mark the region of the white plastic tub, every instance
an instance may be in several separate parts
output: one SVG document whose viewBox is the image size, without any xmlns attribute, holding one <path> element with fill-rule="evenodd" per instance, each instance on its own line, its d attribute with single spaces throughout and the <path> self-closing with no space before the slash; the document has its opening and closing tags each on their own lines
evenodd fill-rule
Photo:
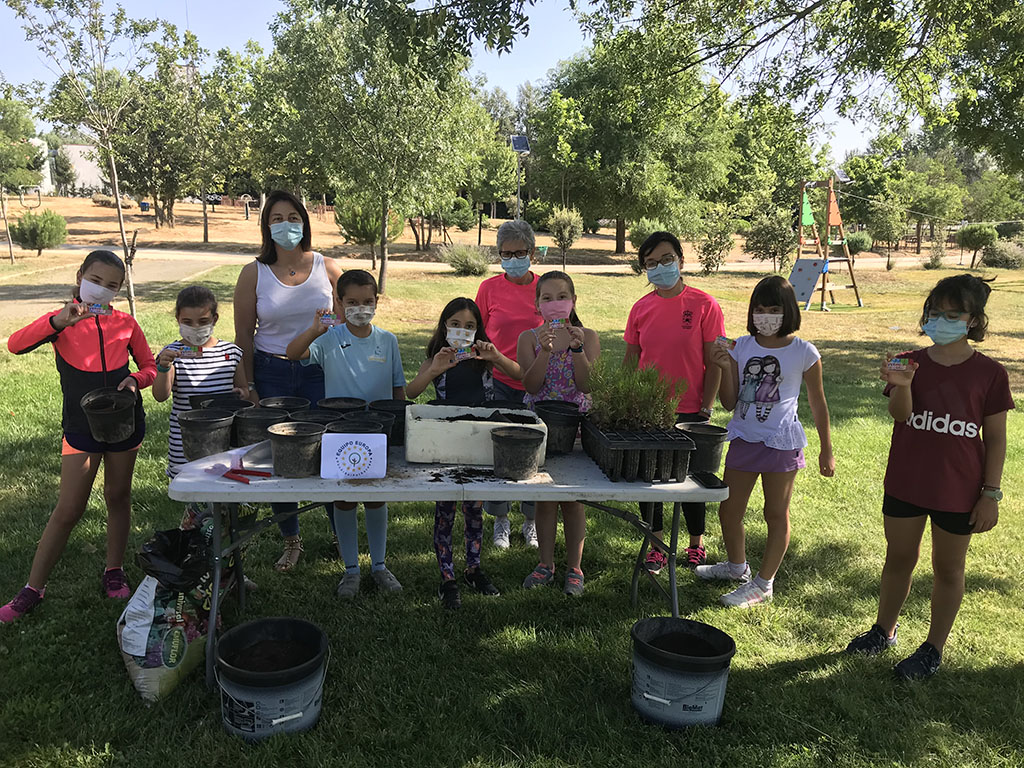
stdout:
<svg viewBox="0 0 1024 768">
<path fill-rule="evenodd" d="M 518 409 L 429 405 L 410 405 L 406 414 L 406 460 L 411 463 L 432 463 L 458 465 L 493 466 L 493 449 L 490 431 L 498 427 L 510 426 L 509 422 L 497 421 L 446 421 L 449 417 L 466 415 L 488 416 L 497 411 L 531 418 L 530 426 L 542 430 L 546 436 L 542 449 L 546 448 L 547 426 L 529 409 Z"/>
</svg>

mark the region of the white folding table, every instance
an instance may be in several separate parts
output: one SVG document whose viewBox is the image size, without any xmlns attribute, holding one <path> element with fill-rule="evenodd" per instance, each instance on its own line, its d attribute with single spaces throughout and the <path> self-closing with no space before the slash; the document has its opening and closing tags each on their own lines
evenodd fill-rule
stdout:
<svg viewBox="0 0 1024 768">
<path fill-rule="evenodd" d="M 578 501 L 621 518 L 643 534 L 643 542 L 635 564 L 630 596 L 634 606 L 638 598 L 638 587 L 648 550 L 651 545 L 665 553 L 668 560 L 668 589 L 651 577 L 670 603 L 673 616 L 678 617 L 676 562 L 681 502 L 719 502 L 728 497 L 728 489 L 706 489 L 688 477 L 685 482 L 652 483 L 636 482 L 611 482 L 588 456 L 578 450 L 568 455 L 548 457 L 540 472 L 529 480 L 518 482 L 491 477 L 485 468 L 406 463 L 403 447 L 389 449 L 387 478 L 360 480 L 261 478 L 251 477 L 248 485 L 207 471 L 217 465 L 227 468 L 241 461 L 245 469 L 272 471 L 271 444 L 267 441 L 188 463 L 170 483 L 169 496 L 174 500 L 209 504 L 213 522 L 213 539 L 221 548 L 215 552 L 207 652 L 207 680 L 212 686 L 216 630 L 223 562 L 233 554 L 240 609 L 244 610 L 245 591 L 242 569 L 241 546 L 264 529 L 292 515 L 337 500 L 353 502 L 466 501 L 499 501 L 511 499 L 531 501 Z M 668 544 L 652 534 L 650 523 L 631 511 L 608 506 L 607 501 L 634 502 L 661 502 L 673 504 L 671 535 Z M 240 523 L 237 505 L 244 503 L 298 502 L 312 502 L 296 511 Z M 223 546 L 221 514 L 225 506 L 228 513 L 229 543 Z"/>
</svg>

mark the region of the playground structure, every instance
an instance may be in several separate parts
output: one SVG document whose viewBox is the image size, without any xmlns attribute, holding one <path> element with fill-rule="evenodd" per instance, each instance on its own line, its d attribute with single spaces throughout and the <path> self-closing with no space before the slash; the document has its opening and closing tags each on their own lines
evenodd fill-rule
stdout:
<svg viewBox="0 0 1024 768">
<path fill-rule="evenodd" d="M 18 191 L 19 202 L 22 207 L 26 209 L 34 209 L 39 208 L 42 204 L 42 196 L 40 187 L 37 186 L 33 187 L 19 186 Z M 9 260 L 11 264 L 15 263 L 13 247 L 13 243 L 10 232 L 7 208 L 7 192 L 1 184 L 0 186 L 0 213 L 3 219 L 6 237 L 9 253 Z M 31 198 L 31 192 L 28 192 L 28 197 L 26 197 L 26 190 L 35 190 L 35 200 Z"/>
<path fill-rule="evenodd" d="M 798 257 L 791 274 L 790 279 L 805 310 L 810 310 L 816 290 L 820 290 L 820 311 L 830 311 L 828 303 L 835 304 L 834 290 L 852 290 L 858 307 L 863 307 L 854 272 L 854 259 L 849 250 L 834 186 L 834 179 L 830 177 L 827 181 L 802 182 L 800 186 L 800 215 L 798 229 Z M 827 187 L 825 214 L 824 238 L 820 237 L 807 189 Z M 838 284 L 831 281 L 834 266 L 844 266 L 849 274 L 849 284 Z"/>
</svg>

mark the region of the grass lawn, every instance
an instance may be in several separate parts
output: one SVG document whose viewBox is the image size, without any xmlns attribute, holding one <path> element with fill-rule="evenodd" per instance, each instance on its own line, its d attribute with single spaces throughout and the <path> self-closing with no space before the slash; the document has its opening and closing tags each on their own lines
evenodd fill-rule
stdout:
<svg viewBox="0 0 1024 768">
<path fill-rule="evenodd" d="M 433 504 L 392 504 L 388 561 L 406 588 L 396 599 L 365 592 L 354 604 L 340 604 L 333 594 L 342 566 L 329 556 L 330 533 L 322 514 L 309 511 L 302 521 L 307 553 L 295 572 L 278 576 L 270 567 L 280 552 L 279 539 L 269 532 L 249 548 L 247 572 L 259 585 L 246 617 L 286 614 L 308 618 L 326 629 L 333 647 L 320 724 L 312 731 L 249 748 L 220 729 L 219 702 L 196 673 L 165 701 L 146 708 L 131 686 L 117 650 L 114 625 L 122 606 L 100 597 L 99 583 L 105 540 L 101 483 L 53 574 L 44 605 L 28 619 L 0 628 L 0 765 L 19 766 L 338 765 L 725 766 L 1024 766 L 1024 592 L 1018 580 L 1024 565 L 1020 520 L 1024 490 L 1024 418 L 1013 411 L 1000 525 L 974 540 L 968 558 L 967 595 L 937 678 L 915 686 L 894 685 L 889 668 L 898 657 L 853 660 L 837 653 L 874 619 L 884 547 L 880 503 L 891 426 L 876 373 L 881 354 L 920 346 L 915 324 L 927 289 L 946 271 L 861 272 L 866 308 L 805 313 L 801 335 L 821 349 L 834 433 L 837 477 L 825 480 L 809 469 L 799 476 L 792 506 L 793 539 L 770 607 L 730 613 L 716 605 L 721 588 L 680 577 L 682 614 L 718 626 L 736 639 L 722 725 L 674 733 L 643 725 L 630 708 L 630 625 L 641 616 L 666 614 L 666 605 L 645 584 L 639 613 L 629 607 L 628 586 L 638 541 L 621 521 L 592 512 L 584 561 L 588 589 L 582 600 L 569 600 L 555 589 L 527 593 L 518 586 L 537 558 L 519 542 L 505 553 L 494 551 L 486 525 L 484 566 L 505 593 L 495 600 L 465 594 L 462 612 L 444 615 L 436 600 L 437 570 L 431 545 Z M 51 350 L 44 348 L 22 357 L 0 354 L 0 564 L 0 599 L 8 600 L 25 582 L 35 542 L 57 498 L 60 399 Z M 477 279 L 396 275 L 377 322 L 399 335 L 407 377 L 416 373 L 428 333 L 447 298 L 475 294 Z M 176 526 L 183 506 L 166 498 L 165 464 L 168 406 L 146 397 L 149 430 L 136 470 L 131 553 L 156 529 Z M 577 282 L 580 317 L 601 334 L 603 353 L 619 360 L 628 308 L 645 291 L 642 278 L 580 272 Z M 1018 404 L 1024 388 L 1024 279 L 1000 271 L 990 303 L 991 335 L 980 348 L 1007 365 Z M 743 334 L 747 297 L 760 274 L 734 272 L 691 282 L 720 298 L 729 335 Z M 927 633 L 930 578 L 928 543 L 902 619 L 899 653 L 913 651 Z M 175 338 L 174 287 L 143 296 L 140 320 L 154 348 Z M 206 277 L 224 303 L 219 329 L 232 337 L 229 299 L 237 269 L 227 266 Z M 748 522 L 749 555 L 756 566 L 765 539 L 759 497 L 754 494 Z M 714 504 L 709 510 L 709 556 L 723 556 Z M 810 438 L 809 467 L 815 467 L 816 437 L 805 403 L 801 413 Z M 229 626 L 241 620 L 230 598 L 223 618 Z M 142 576 L 132 561 L 126 566 L 133 584 Z"/>
</svg>

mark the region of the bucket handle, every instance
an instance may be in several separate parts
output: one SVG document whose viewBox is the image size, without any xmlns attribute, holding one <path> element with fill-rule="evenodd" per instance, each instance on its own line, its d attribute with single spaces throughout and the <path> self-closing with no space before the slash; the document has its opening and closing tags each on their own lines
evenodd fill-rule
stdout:
<svg viewBox="0 0 1024 768">
<path fill-rule="evenodd" d="M 666 706 L 670 706 L 676 703 L 685 701 L 692 698 L 697 695 L 702 693 L 718 681 L 716 680 L 710 680 L 704 685 L 690 692 L 686 695 L 677 699 L 667 699 L 653 695 L 645 691 L 642 692 L 642 696 L 646 699 L 659 703 Z"/>
<path fill-rule="evenodd" d="M 302 704 L 302 708 L 299 712 L 278 718 L 269 721 L 269 725 L 273 727 L 285 722 L 301 718 L 305 709 L 313 703 L 322 692 L 326 679 L 331 653 L 331 649 L 329 645 L 325 659 L 323 674 L 316 688 L 308 700 Z M 215 670 L 215 680 L 221 693 L 256 719 L 256 714 L 249 705 L 234 698 L 221 684 L 219 670 Z M 263 718 L 259 718 L 261 722 L 266 722 Z"/>
</svg>

